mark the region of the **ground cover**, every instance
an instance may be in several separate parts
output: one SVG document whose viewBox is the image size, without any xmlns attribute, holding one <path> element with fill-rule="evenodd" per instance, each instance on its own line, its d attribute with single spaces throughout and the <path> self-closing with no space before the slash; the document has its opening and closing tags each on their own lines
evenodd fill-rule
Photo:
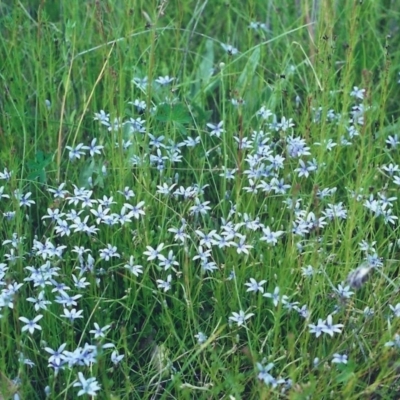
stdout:
<svg viewBox="0 0 400 400">
<path fill-rule="evenodd" d="M 398 190 L 400 183 L 398 119 L 399 111 L 399 5 L 395 2 L 341 1 L 329 2 L 257 1 L 150 2 L 109 0 L 80 2 L 0 2 L 1 57 L 0 138 L 0 398 L 43 399 L 103 398 L 108 399 L 331 399 L 399 399 L 399 287 Z"/>
</svg>

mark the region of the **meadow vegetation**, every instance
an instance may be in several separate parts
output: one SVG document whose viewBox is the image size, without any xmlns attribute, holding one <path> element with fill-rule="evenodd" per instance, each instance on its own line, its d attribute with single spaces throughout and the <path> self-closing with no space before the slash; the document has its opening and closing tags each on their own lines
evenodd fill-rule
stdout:
<svg viewBox="0 0 400 400">
<path fill-rule="evenodd" d="M 179 1 L 175 0 L 29 1 L 0 1 L 0 399 L 74 399 L 78 397 L 106 399 L 400 399 L 399 201 L 400 167 L 398 120 L 400 109 L 400 5 L 398 1 L 318 0 Z"/>
</svg>

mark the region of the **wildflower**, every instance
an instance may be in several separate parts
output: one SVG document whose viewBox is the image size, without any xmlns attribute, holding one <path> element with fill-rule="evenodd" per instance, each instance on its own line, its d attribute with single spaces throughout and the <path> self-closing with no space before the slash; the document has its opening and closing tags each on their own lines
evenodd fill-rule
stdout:
<svg viewBox="0 0 400 400">
<path fill-rule="evenodd" d="M 226 235 L 222 236 L 218 235 L 215 235 L 215 245 L 219 247 L 219 248 L 232 247 L 234 242 L 231 240 L 235 237 L 231 235 Z"/>
<path fill-rule="evenodd" d="M 74 275 L 72 275 L 72 276 L 74 283 L 75 288 L 80 289 L 84 289 L 87 287 L 85 286 L 90 286 L 90 282 L 87 282 L 86 279 L 88 278 L 84 277 L 77 277 Z"/>
<path fill-rule="evenodd" d="M 172 189 L 177 185 L 175 183 L 170 186 L 169 186 L 165 183 L 162 184 L 164 185 L 157 185 L 157 193 L 164 195 L 169 195 L 172 193 Z"/>
<path fill-rule="evenodd" d="M 96 345 L 90 345 L 87 343 L 85 343 L 84 347 L 78 347 L 75 351 L 71 352 L 64 351 L 64 355 L 66 356 L 65 362 L 71 367 L 75 365 L 86 366 L 90 366 L 94 363 L 96 363 L 97 349 Z"/>
<path fill-rule="evenodd" d="M 307 162 L 308 166 L 306 165 L 304 161 L 300 159 L 299 161 L 300 167 L 296 168 L 295 171 L 298 172 L 298 176 L 300 177 L 304 176 L 304 177 L 308 178 L 310 174 L 310 172 L 317 170 L 317 167 L 315 163 L 310 161 Z"/>
<path fill-rule="evenodd" d="M 391 208 L 386 208 L 388 209 L 383 208 L 382 213 L 384 219 L 384 223 L 387 224 L 389 223 L 393 225 L 394 224 L 397 222 L 395 221 L 399 219 L 398 218 L 396 215 L 393 215 L 393 209 Z"/>
<path fill-rule="evenodd" d="M 394 306 L 390 305 L 389 306 L 391 310 L 394 314 L 395 317 L 400 317 L 400 303 L 398 303 Z"/>
<path fill-rule="evenodd" d="M 101 221 L 105 219 L 105 216 L 109 213 L 110 209 L 109 208 L 105 208 L 103 211 L 103 207 L 100 203 L 96 211 L 94 208 L 89 209 L 91 210 L 90 211 L 96 218 L 96 223 L 99 224 L 100 224 Z"/>
<path fill-rule="evenodd" d="M 229 276 L 227 278 L 228 281 L 233 280 L 236 278 L 235 272 L 232 270 L 231 272 L 230 270 Z"/>
<path fill-rule="evenodd" d="M 127 200 L 128 200 L 136 195 L 134 193 L 127 185 L 124 190 L 125 191 L 119 191 L 117 192 L 121 194 L 126 197 L 124 198 Z"/>
<path fill-rule="evenodd" d="M 21 330 L 21 332 L 27 331 L 28 330 L 30 334 L 33 334 L 35 330 L 35 329 L 40 330 L 42 330 L 41 326 L 37 324 L 38 321 L 43 318 L 43 315 L 38 315 L 32 320 L 27 319 L 29 318 L 23 317 L 19 317 L 19 320 L 25 323 L 26 325 L 23 326 Z"/>
<path fill-rule="evenodd" d="M 230 322 L 236 322 L 239 327 L 245 324 L 246 320 L 255 315 L 252 313 L 244 314 L 246 313 L 242 310 L 240 310 L 239 313 L 233 312 L 229 319 Z"/>
<path fill-rule="evenodd" d="M 336 192 L 337 188 L 335 186 L 334 188 L 330 188 L 318 189 L 317 193 L 317 197 L 320 199 L 322 199 L 328 197 L 332 195 Z"/>
<path fill-rule="evenodd" d="M 270 244 L 274 245 L 278 243 L 278 238 L 285 233 L 284 231 L 280 231 L 272 232 L 270 228 L 267 225 L 267 227 L 262 229 L 263 231 L 263 235 L 260 239 L 260 240 L 265 241 L 269 244 Z"/>
<path fill-rule="evenodd" d="M 290 157 L 294 158 L 298 158 L 302 156 L 308 155 L 312 154 L 309 151 L 310 149 L 306 144 L 305 140 L 303 138 L 299 137 L 290 136 L 286 139 L 287 143 L 287 150 Z"/>
<path fill-rule="evenodd" d="M 66 215 L 60 211 L 58 208 L 54 209 L 48 208 L 47 210 L 48 214 L 43 216 L 41 219 L 43 220 L 46 219 L 50 219 L 52 223 L 53 222 L 56 222 Z"/>
<path fill-rule="evenodd" d="M 140 201 L 136 206 L 133 206 L 127 203 L 124 204 L 124 207 L 128 208 L 130 211 L 130 213 L 128 213 L 136 219 L 140 219 L 138 218 L 142 215 L 145 215 L 145 210 L 144 212 L 143 207 L 145 203 L 144 201 Z"/>
<path fill-rule="evenodd" d="M 257 186 L 253 179 L 249 179 L 249 185 L 248 187 L 244 187 L 243 190 L 244 190 L 248 193 L 254 193 L 254 194 L 258 193 L 258 191 Z"/>
<path fill-rule="evenodd" d="M 264 106 L 263 106 L 257 111 L 256 115 L 261 117 L 263 119 L 267 119 L 274 114 L 268 109 Z"/>
<path fill-rule="evenodd" d="M 400 336 L 399 334 L 395 334 L 394 340 L 385 343 L 385 347 L 393 347 L 400 348 Z"/>
<path fill-rule="evenodd" d="M 46 300 L 45 297 L 45 293 L 46 292 L 42 291 L 38 294 L 37 298 L 31 297 L 27 298 L 26 300 L 32 303 L 34 303 L 34 307 L 36 311 L 39 311 L 41 309 L 47 310 L 47 305 L 51 304 L 51 301 Z"/>
<path fill-rule="evenodd" d="M 250 23 L 249 28 L 252 29 L 256 30 L 261 29 L 267 31 L 267 25 L 264 23 L 260 23 L 262 22 L 255 21 Z"/>
<path fill-rule="evenodd" d="M 145 123 L 146 121 L 139 118 L 133 119 L 135 118 L 130 118 L 129 120 L 124 122 L 122 126 L 128 126 L 130 135 L 131 134 L 136 133 L 145 133 L 146 131 Z M 127 148 L 131 146 L 132 142 L 130 140 L 123 142 L 123 149 L 127 151 Z"/>
<path fill-rule="evenodd" d="M 203 246 L 199 245 L 197 251 L 197 253 L 193 258 L 194 261 L 198 259 L 202 261 L 200 262 L 207 262 L 209 257 L 211 256 L 211 250 L 209 249 L 203 250 Z"/>
<path fill-rule="evenodd" d="M 397 134 L 396 134 L 393 136 L 389 135 L 385 142 L 388 144 L 391 149 L 396 149 L 400 142 Z"/>
<path fill-rule="evenodd" d="M 185 224 L 179 228 L 177 228 L 173 227 L 168 229 L 168 231 L 175 234 L 174 236 L 174 240 L 183 242 L 189 237 L 185 232 Z"/>
<path fill-rule="evenodd" d="M 230 170 L 223 166 L 222 169 L 223 171 L 219 176 L 223 177 L 228 180 L 232 180 L 236 177 L 235 176 L 236 169 L 232 169 Z"/>
<path fill-rule="evenodd" d="M 65 348 L 67 344 L 66 343 L 62 343 L 57 350 L 54 350 L 49 347 L 45 347 L 44 350 L 49 353 L 51 354 L 51 355 L 48 360 L 49 363 L 52 363 L 61 364 L 61 363 L 65 358 L 65 356 L 63 354 Z"/>
<path fill-rule="evenodd" d="M 61 220 L 57 220 L 57 226 L 55 227 L 55 231 L 57 235 L 62 236 L 67 235 L 65 236 L 69 236 L 71 232 L 70 228 L 67 221 Z"/>
<path fill-rule="evenodd" d="M 302 276 L 309 278 L 313 276 L 314 274 L 314 270 L 312 266 L 310 265 L 309 265 L 305 267 L 301 267 L 302 272 Z"/>
<path fill-rule="evenodd" d="M 341 329 L 342 329 L 344 325 L 342 324 L 333 324 L 332 321 L 332 315 L 329 315 L 324 323 L 325 325 L 322 329 L 323 332 L 329 334 L 332 338 L 334 334 L 335 333 L 341 333 Z"/>
<path fill-rule="evenodd" d="M 101 150 L 105 147 L 101 145 L 96 145 L 97 138 L 93 138 L 95 139 L 92 139 L 91 143 L 88 147 L 89 152 L 91 157 L 94 157 L 95 154 L 101 154 Z"/>
<path fill-rule="evenodd" d="M 235 55 L 239 53 L 238 49 L 232 46 L 232 45 L 221 43 L 221 45 L 223 48 L 230 56 Z"/>
<path fill-rule="evenodd" d="M 101 124 L 108 126 L 109 126 L 109 114 L 105 113 L 105 111 L 101 109 L 99 113 L 94 113 L 94 120 L 98 120 Z"/>
<path fill-rule="evenodd" d="M 111 355 L 111 361 L 113 362 L 114 366 L 117 366 L 121 361 L 124 357 L 124 354 L 120 355 L 117 350 L 114 350 Z"/>
<path fill-rule="evenodd" d="M 150 246 L 146 246 L 147 250 L 148 251 L 144 251 L 143 254 L 148 256 L 147 260 L 150 261 L 157 259 L 157 258 L 160 259 L 160 253 L 162 250 L 164 246 L 164 243 L 162 243 L 158 245 L 156 249 Z"/>
<path fill-rule="evenodd" d="M 8 169 L 6 168 L 4 168 L 4 173 L 0 172 L 0 180 L 8 180 L 6 181 L 10 180 L 13 173 L 13 171 L 8 171 Z"/>
<path fill-rule="evenodd" d="M 170 77 L 167 75 L 163 77 L 161 76 L 160 76 L 154 81 L 156 82 L 163 86 L 170 84 L 176 78 Z"/>
<path fill-rule="evenodd" d="M 128 269 L 131 273 L 137 277 L 141 274 L 143 273 L 143 267 L 140 265 L 135 265 L 133 256 L 130 256 L 130 259 L 128 263 L 124 265 L 124 268 Z"/>
<path fill-rule="evenodd" d="M 93 207 L 93 204 L 98 202 L 97 201 L 97 200 L 91 198 L 93 191 L 87 191 L 87 192 L 83 194 L 80 200 L 82 203 L 82 208 L 84 208 L 89 207 L 89 208 Z"/>
<path fill-rule="evenodd" d="M 334 218 L 345 219 L 347 218 L 347 211 L 344 206 L 342 202 L 337 203 L 339 204 L 328 204 L 327 208 L 323 211 L 323 213 L 329 220 L 333 220 Z"/>
<path fill-rule="evenodd" d="M 34 367 L 35 365 L 35 363 L 33 361 L 26 357 L 25 356 L 22 352 L 18 352 L 18 359 L 19 363 L 21 363 L 30 367 Z M 19 400 L 19 397 L 17 393 L 17 400 Z M 15 395 L 13 399 L 16 400 Z"/>
<path fill-rule="evenodd" d="M 209 210 L 212 208 L 207 205 L 210 204 L 210 201 L 204 201 L 202 204 L 200 201 L 196 196 L 195 201 L 195 205 L 191 207 L 190 208 L 190 213 L 193 214 L 197 215 L 199 214 L 203 215 L 207 215 Z"/>
<path fill-rule="evenodd" d="M 78 311 L 74 308 L 70 310 L 66 308 L 63 309 L 64 315 L 61 315 L 62 318 L 66 318 L 69 319 L 70 322 L 73 323 L 75 319 L 82 318 L 84 317 L 81 314 L 83 313 L 83 309 Z"/>
<path fill-rule="evenodd" d="M 276 287 L 273 293 L 267 293 L 263 294 L 263 297 L 271 298 L 273 301 L 274 306 L 277 307 L 280 299 L 279 292 L 280 294 L 280 290 L 279 287 Z"/>
<path fill-rule="evenodd" d="M 127 207 L 124 205 L 121 210 L 120 214 L 116 214 L 116 218 L 121 225 L 125 225 L 127 223 L 131 222 L 131 217 L 133 216 L 131 212 L 127 212 L 128 207 Z"/>
<path fill-rule="evenodd" d="M 157 137 L 149 133 L 148 136 L 150 138 L 149 143 L 149 145 L 158 149 L 158 148 L 163 147 L 164 149 L 165 145 L 162 143 L 165 138 L 166 137 L 162 135 Z"/>
<path fill-rule="evenodd" d="M 338 353 L 334 353 L 333 356 L 332 363 L 339 364 L 347 364 L 348 362 L 348 356 L 345 354 L 342 355 Z"/>
<path fill-rule="evenodd" d="M 199 244 L 203 246 L 203 245 L 207 247 L 207 248 L 211 248 L 211 247 L 215 242 L 215 238 L 216 232 L 215 230 L 211 230 L 209 233 L 205 233 L 199 230 L 196 230 L 195 232 L 200 238 L 200 240 Z"/>
<path fill-rule="evenodd" d="M 368 307 L 365 307 L 365 310 L 364 308 L 363 313 L 364 317 L 368 318 L 373 316 L 374 314 L 374 310 Z"/>
<path fill-rule="evenodd" d="M 280 131 L 281 129 L 284 133 L 285 132 L 290 128 L 294 126 L 295 126 L 293 122 L 292 118 L 286 119 L 286 117 L 282 116 L 281 121 L 279 125 Z"/>
<path fill-rule="evenodd" d="M 170 250 L 168 254 L 168 257 L 163 256 L 165 255 L 160 255 L 159 258 L 159 266 L 163 268 L 167 271 L 169 269 L 174 266 L 179 266 L 179 264 L 176 260 L 172 250 Z"/>
<path fill-rule="evenodd" d="M 266 385 L 270 385 L 274 388 L 280 384 L 285 383 L 285 380 L 281 378 L 277 379 L 272 376 L 269 372 L 274 366 L 273 362 L 268 364 L 269 365 L 264 366 L 260 363 L 257 363 L 257 368 L 259 372 L 257 376 L 259 380 L 263 381 Z"/>
<path fill-rule="evenodd" d="M 115 257 L 120 258 L 120 254 L 117 251 L 117 247 L 110 244 L 107 244 L 107 248 L 103 249 L 100 249 L 100 258 L 105 260 L 109 262 L 110 258 L 114 258 Z"/>
<path fill-rule="evenodd" d="M 360 249 L 362 251 L 367 252 L 371 252 L 375 253 L 376 252 L 375 249 L 376 241 L 371 242 L 373 243 L 368 243 L 367 241 L 363 240 L 359 243 Z"/>
<path fill-rule="evenodd" d="M 76 159 L 80 159 L 81 155 L 85 155 L 85 150 L 88 150 L 89 148 L 88 146 L 84 146 L 84 144 L 83 143 L 79 143 L 76 147 L 66 146 L 66 150 L 67 148 L 69 151 L 69 158 L 72 162 L 73 161 Z"/>
<path fill-rule="evenodd" d="M 168 274 L 166 282 L 160 279 L 157 279 L 157 287 L 164 290 L 164 293 L 171 289 L 171 284 L 172 276 Z"/>
<path fill-rule="evenodd" d="M 201 261 L 201 268 L 202 272 L 212 272 L 218 269 L 218 268 L 217 264 L 213 261 L 207 260 L 203 260 L 205 261 Z"/>
<path fill-rule="evenodd" d="M 191 186 L 185 188 L 182 186 L 180 186 L 180 187 L 173 192 L 173 193 L 176 197 L 181 196 L 183 196 L 185 200 L 193 198 L 197 197 L 196 196 L 196 190 Z"/>
<path fill-rule="evenodd" d="M 264 292 L 264 288 L 261 286 L 266 283 L 266 280 L 262 280 L 259 282 L 257 282 L 254 278 L 250 278 L 250 282 L 245 283 L 245 286 L 248 286 L 247 292 L 252 292 L 250 291 L 257 293 L 258 291 L 262 293 Z"/>
<path fill-rule="evenodd" d="M 385 165 L 381 167 L 383 168 L 382 169 L 387 172 L 390 176 L 391 176 L 395 175 L 393 174 L 400 171 L 400 169 L 398 165 L 397 164 L 395 165 L 391 163 L 387 166 Z"/>
<path fill-rule="evenodd" d="M 92 377 L 87 379 L 85 379 L 82 372 L 78 372 L 78 377 L 79 381 L 77 381 L 72 385 L 75 387 L 81 387 L 81 388 L 78 393 L 78 397 L 79 396 L 86 394 L 90 396 L 96 396 L 97 394 L 97 390 L 98 392 L 101 388 L 96 379 L 96 378 Z"/>
<path fill-rule="evenodd" d="M 56 296 L 56 297 L 55 301 L 58 303 L 63 305 L 67 307 L 76 306 L 77 306 L 77 300 L 82 297 L 82 294 L 79 294 L 72 296 L 65 292 L 65 290 L 69 290 L 69 287 L 67 287 L 63 284 L 61 284 L 61 288 L 57 288 L 57 290 L 60 294 L 60 296 Z M 52 292 L 56 291 L 56 289 L 53 289 Z"/>
<path fill-rule="evenodd" d="M 198 136 L 194 138 L 190 137 L 186 137 L 188 138 L 184 140 L 185 145 L 188 147 L 190 147 L 194 148 L 195 147 L 199 144 L 201 140 L 200 136 Z"/>
<path fill-rule="evenodd" d="M 236 250 L 238 254 L 239 254 L 243 253 L 248 255 L 249 253 L 249 249 L 253 248 L 253 246 L 245 243 L 246 239 L 245 235 L 244 237 L 243 235 L 240 239 L 239 243 L 233 242 L 232 241 L 232 246 L 236 247 Z"/>
<path fill-rule="evenodd" d="M 343 287 L 341 284 L 339 284 L 337 289 L 335 289 L 335 292 L 343 299 L 348 299 L 355 293 L 351 291 L 350 290 L 350 286 Z"/>
<path fill-rule="evenodd" d="M 296 304 L 293 308 L 297 311 L 302 318 L 307 319 L 310 315 L 310 311 L 308 309 L 307 305 L 303 305 L 302 307 L 298 307 Z"/>
<path fill-rule="evenodd" d="M 100 327 L 98 323 L 95 322 L 94 325 L 95 328 L 96 329 L 88 331 L 93 334 L 94 334 L 94 339 L 104 338 L 107 331 L 111 326 L 112 325 L 107 325 L 103 327 Z"/>
<path fill-rule="evenodd" d="M 148 82 L 148 78 L 146 77 L 142 78 L 138 77 L 134 77 L 132 81 L 139 89 L 144 90 L 146 89 Z"/>
<path fill-rule="evenodd" d="M 128 150 L 131 147 L 132 143 L 130 140 L 124 140 L 123 138 L 121 145 L 123 146 L 121 146 L 124 151 Z M 127 126 L 127 124 L 130 128 L 130 132 L 128 133 L 133 133 L 135 128 L 137 128 L 137 126 L 136 124 L 131 122 L 130 120 L 123 125 Z M 119 148 L 119 142 L 115 142 L 115 147 L 118 148 Z M 114 128 L 117 129 L 118 129 L 118 127 Z"/>
<path fill-rule="evenodd" d="M 393 201 L 394 203 L 397 199 L 397 197 L 387 197 L 385 193 L 378 192 L 378 196 L 380 197 L 380 201 L 382 205 L 382 208 L 384 208 L 388 206 L 391 207 L 393 206 Z"/>
<path fill-rule="evenodd" d="M 354 86 L 352 92 L 351 90 L 350 96 L 355 97 L 357 99 L 362 100 L 364 99 L 364 95 L 366 91 L 365 89 L 361 89 L 356 86 Z"/>
<path fill-rule="evenodd" d="M 18 256 L 15 254 L 15 250 L 13 247 L 11 250 L 10 248 L 10 253 L 5 253 L 4 256 L 9 264 L 15 263 L 18 259 L 23 258 L 22 256 Z"/>
<path fill-rule="evenodd" d="M 74 246 L 72 250 L 70 251 L 77 253 L 80 261 L 81 261 L 84 254 L 91 251 L 90 249 L 86 249 L 82 246 Z"/>
<path fill-rule="evenodd" d="M 277 170 L 285 168 L 284 167 L 284 162 L 285 158 L 279 155 L 274 155 L 276 156 L 270 155 L 267 158 L 267 160 L 271 163 L 270 167 L 277 171 Z"/>
<path fill-rule="evenodd" d="M 197 332 L 199 333 L 193 336 L 196 338 L 197 338 L 198 344 L 203 344 L 208 338 L 204 333 L 200 331 L 201 332 Z"/>
<path fill-rule="evenodd" d="M 231 104 L 235 107 L 237 107 L 245 105 L 247 103 L 241 98 L 232 98 L 231 100 Z"/>
<path fill-rule="evenodd" d="M 35 201 L 30 199 L 29 199 L 32 194 L 33 193 L 29 192 L 28 193 L 16 196 L 18 197 L 20 207 L 25 206 L 29 207 L 33 204 L 35 204 Z"/>
<path fill-rule="evenodd" d="M 359 104 L 353 107 L 352 106 L 352 111 L 350 113 L 352 116 L 351 123 L 361 125 L 365 124 L 364 123 L 364 115 L 365 111 L 367 111 L 369 107 L 365 107 L 363 104 Z"/>
<path fill-rule="evenodd" d="M 211 129 L 210 134 L 210 136 L 215 136 L 219 138 L 220 138 L 222 133 L 224 133 L 224 129 L 222 128 L 223 124 L 223 121 L 221 121 L 217 124 L 209 123 L 205 124 L 207 125 L 207 127 Z"/>
<path fill-rule="evenodd" d="M 1 186 L 0 189 L 0 199 L 3 198 L 8 198 L 9 200 L 10 196 L 8 194 L 4 194 L 4 186 Z"/>
<path fill-rule="evenodd" d="M 291 186 L 289 184 L 285 184 L 283 179 L 278 180 L 276 177 L 272 178 L 271 183 L 272 188 L 275 192 L 277 194 L 286 194 L 287 188 L 288 190 Z"/>
<path fill-rule="evenodd" d="M 326 327 L 325 322 L 321 319 L 319 319 L 317 325 L 314 324 L 310 324 L 308 325 L 310 329 L 310 333 L 314 333 L 315 334 L 317 338 L 323 333 L 323 329 Z"/>
<path fill-rule="evenodd" d="M 145 110 L 147 106 L 146 107 L 146 102 L 142 100 L 136 99 L 132 102 L 128 102 L 128 104 L 134 105 L 139 113 L 143 113 Z"/>
<path fill-rule="evenodd" d="M 377 253 L 375 253 L 367 255 L 366 260 L 367 265 L 371 268 L 377 268 L 382 266 L 383 265 L 382 260 L 383 259 L 379 257 Z"/>
</svg>

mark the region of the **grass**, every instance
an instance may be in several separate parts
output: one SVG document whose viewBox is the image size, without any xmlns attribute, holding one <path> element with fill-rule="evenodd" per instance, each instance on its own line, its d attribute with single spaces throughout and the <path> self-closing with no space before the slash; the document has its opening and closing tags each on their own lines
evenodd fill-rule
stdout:
<svg viewBox="0 0 400 400">
<path fill-rule="evenodd" d="M 1 214 L 0 285 L 0 398 L 57 399 L 91 398 L 112 399 L 329 399 L 399 399 L 399 332 L 398 273 L 400 254 L 398 236 L 399 138 L 399 5 L 393 1 L 289 1 L 207 2 L 93 0 L 84 2 L 0 1 L 0 85 L 0 210 Z"/>
</svg>

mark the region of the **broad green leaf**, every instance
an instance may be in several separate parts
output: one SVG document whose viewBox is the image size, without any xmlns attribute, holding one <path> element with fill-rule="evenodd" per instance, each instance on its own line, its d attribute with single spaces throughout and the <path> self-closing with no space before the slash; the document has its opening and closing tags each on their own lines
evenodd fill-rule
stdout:
<svg viewBox="0 0 400 400">
<path fill-rule="evenodd" d="M 35 155 L 35 159 L 31 160 L 28 160 L 27 165 L 29 172 L 27 179 L 32 180 L 37 180 L 42 183 L 46 183 L 46 178 L 47 180 L 45 168 L 51 163 L 52 158 L 52 154 L 45 154 L 41 151 L 38 151 Z"/>
<path fill-rule="evenodd" d="M 200 106 L 195 103 L 192 103 L 191 108 L 192 113 L 195 121 L 198 126 L 202 126 L 204 125 L 211 120 L 212 112 L 212 110 L 205 110 Z"/>
<path fill-rule="evenodd" d="M 182 103 L 172 104 L 162 104 L 157 108 L 156 119 L 161 122 L 173 122 L 181 124 L 186 124 L 191 122 L 192 118 L 186 105 Z"/>
<path fill-rule="evenodd" d="M 214 61 L 214 45 L 212 40 L 207 40 L 205 46 L 205 51 L 201 56 L 201 60 L 197 69 L 196 74 L 195 81 L 192 88 L 192 97 L 196 96 L 202 88 L 206 86 L 209 82 L 212 76 Z"/>
<path fill-rule="evenodd" d="M 88 179 L 93 177 L 92 176 L 96 169 L 96 165 L 94 160 L 92 159 L 88 159 L 81 170 L 79 178 L 79 183 L 80 187 L 84 187 L 87 188 L 89 187 L 89 183 Z"/>
<path fill-rule="evenodd" d="M 355 368 L 355 364 L 351 362 L 348 364 L 341 364 L 337 365 L 337 368 L 341 371 L 336 377 L 336 382 L 339 383 L 347 383 L 352 380 L 353 380 L 357 379 L 354 373 Z"/>
<path fill-rule="evenodd" d="M 236 87 L 241 93 L 245 88 L 247 84 L 247 81 L 252 79 L 254 75 L 260 59 L 260 46 L 257 46 L 249 58 L 244 69 L 241 74 L 237 82 Z"/>
</svg>

